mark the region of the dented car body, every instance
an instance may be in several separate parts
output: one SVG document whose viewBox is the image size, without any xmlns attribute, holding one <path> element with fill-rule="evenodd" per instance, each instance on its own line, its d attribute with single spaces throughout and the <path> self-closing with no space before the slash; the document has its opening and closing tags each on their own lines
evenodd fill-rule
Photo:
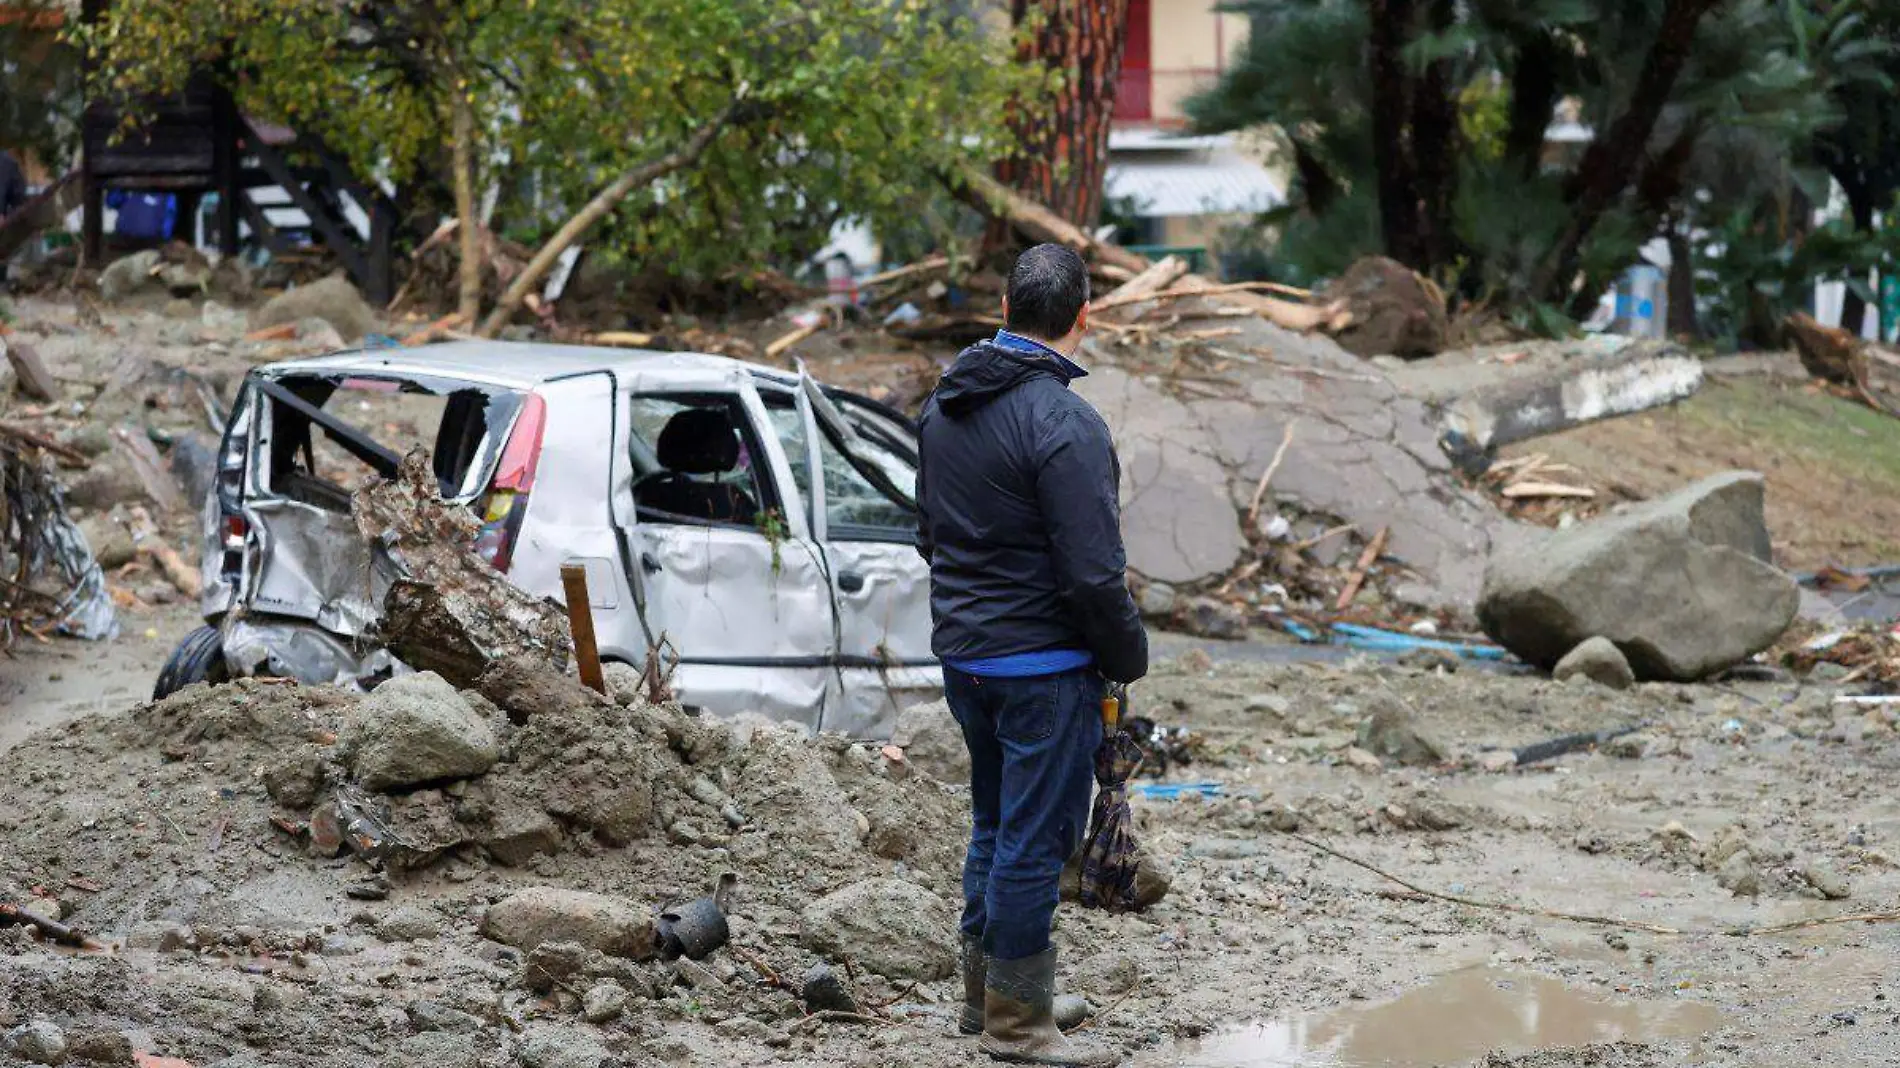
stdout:
<svg viewBox="0 0 1900 1068">
<path fill-rule="evenodd" d="M 386 555 L 359 535 L 350 513 L 350 490 L 370 476 L 388 478 L 409 446 L 427 446 L 443 499 L 475 510 L 483 528 L 473 548 L 528 593 L 562 601 L 561 565 L 584 565 L 600 655 L 643 668 L 655 657 L 683 702 L 721 716 L 749 713 L 863 737 L 887 735 L 901 707 L 940 692 L 942 670 L 930 651 L 927 567 L 916 551 L 915 430 L 901 414 L 799 375 L 708 355 L 463 341 L 419 349 L 368 350 L 262 366 L 247 376 L 221 446 L 216 490 L 206 504 L 203 614 L 216 631 L 221 671 L 367 686 L 405 667 L 376 641 L 380 605 L 397 572 Z"/>
</svg>

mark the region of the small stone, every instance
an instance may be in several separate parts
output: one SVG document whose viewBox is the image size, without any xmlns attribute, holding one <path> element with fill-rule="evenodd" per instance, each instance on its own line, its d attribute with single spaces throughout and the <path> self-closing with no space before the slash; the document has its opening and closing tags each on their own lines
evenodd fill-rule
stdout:
<svg viewBox="0 0 1900 1068">
<path fill-rule="evenodd" d="M 1480 768 L 1487 772 L 1496 773 L 1507 771 L 1515 767 L 1517 763 L 1515 753 L 1510 750 L 1487 750 L 1477 755 L 1477 762 Z"/>
<path fill-rule="evenodd" d="M 422 1000 L 410 1004 L 405 1010 L 411 1028 L 418 1033 L 433 1032 L 469 1033 L 480 1030 L 483 1022 L 473 1015 L 453 1008 L 438 1001 Z"/>
<path fill-rule="evenodd" d="M 1613 738 L 1603 745 L 1603 751 L 1610 756 L 1621 759 L 1640 759 L 1647 753 L 1653 741 L 1649 736 L 1641 732 L 1637 732 Z"/>
<path fill-rule="evenodd" d="M 586 965 L 587 949 L 578 943 L 547 941 L 537 946 L 529 952 L 521 972 L 522 984 L 533 992 L 545 993 L 567 985 L 574 977 L 583 973 Z"/>
<path fill-rule="evenodd" d="M 1355 745 L 1346 747 L 1342 752 L 1342 759 L 1345 764 L 1358 770 L 1377 773 L 1383 770 L 1384 765 L 1380 758 L 1372 753 Z"/>
<path fill-rule="evenodd" d="M 1189 600 L 1184 608 L 1176 612 L 1176 620 L 1182 630 L 1195 636 L 1228 641 L 1245 639 L 1248 632 L 1247 613 L 1239 606 L 1213 597 L 1197 597 Z"/>
<path fill-rule="evenodd" d="M 599 1068 L 610 1060 L 605 1048 L 587 1032 L 574 1027 L 540 1027 L 529 1031 L 520 1045 L 517 1056 L 523 1068 Z"/>
<path fill-rule="evenodd" d="M 1205 650 L 1198 648 L 1191 648 L 1180 654 L 1176 659 L 1176 665 L 1182 672 L 1192 675 L 1203 675 L 1212 671 L 1214 667 L 1213 659 Z"/>
<path fill-rule="evenodd" d="M 1409 710 L 1395 698 L 1383 693 L 1374 693 L 1368 701 L 1373 710 L 1361 723 L 1358 733 L 1358 746 L 1383 760 L 1405 765 L 1425 765 L 1443 763 L 1447 757 L 1443 746 L 1420 730 Z"/>
<path fill-rule="evenodd" d="M 65 1063 L 68 1055 L 67 1042 L 61 1029 L 50 1022 L 36 1020 L 15 1027 L 5 1034 L 4 1049 L 13 1056 L 32 1064 L 57 1065 Z"/>
<path fill-rule="evenodd" d="M 1808 676 L 1811 681 L 1822 683 L 1835 683 L 1844 680 L 1852 673 L 1852 669 L 1842 664 L 1831 661 L 1822 661 L 1815 664 L 1810 670 Z"/>
<path fill-rule="evenodd" d="M 1071 1030 L 1081 1025 L 1091 1014 L 1092 1009 L 1088 1001 L 1083 996 L 1075 994 L 1061 994 L 1055 998 L 1053 1006 L 1055 1021 L 1059 1029 L 1065 1031 Z"/>
<path fill-rule="evenodd" d="M 628 1000 L 627 992 L 616 983 L 604 982 L 590 987 L 583 996 L 582 1015 L 588 1022 L 597 1024 L 606 1023 L 620 1016 L 625 1010 Z"/>
<path fill-rule="evenodd" d="M 483 934 L 492 939 L 522 949 L 531 949 L 549 940 L 574 941 L 612 956 L 646 959 L 655 955 L 654 929 L 649 916 L 617 897 L 552 887 L 533 887 L 521 891 L 487 908 L 482 923 Z"/>
<path fill-rule="evenodd" d="M 829 964 L 819 963 L 811 967 L 805 974 L 801 988 L 801 996 L 807 1012 L 834 1011 L 856 1013 L 860 1011 L 860 1006 L 842 977 Z"/>
<path fill-rule="evenodd" d="M 1150 582 L 1143 587 L 1138 603 L 1140 612 L 1144 617 L 1154 619 L 1165 619 L 1173 614 L 1177 605 L 1178 596 L 1174 588 L 1166 583 Z"/>
<path fill-rule="evenodd" d="M 376 925 L 376 935 L 385 942 L 408 942 L 429 940 L 438 937 L 441 932 L 441 917 L 431 910 L 416 906 L 404 906 L 394 910 L 382 918 Z"/>
<path fill-rule="evenodd" d="M 1620 690 L 1629 688 L 1635 681 L 1634 673 L 1624 654 L 1607 638 L 1594 636 L 1578 644 L 1554 666 L 1552 676 L 1556 681 L 1565 682 L 1581 676 L 1611 689 Z"/>
<path fill-rule="evenodd" d="M 158 920 L 143 922 L 134 927 L 126 937 L 125 944 L 127 949 L 146 950 L 162 953 L 172 953 L 188 949 L 191 941 L 191 931 L 183 925 L 167 921 Z"/>
<path fill-rule="evenodd" d="M 1747 850 L 1743 849 L 1732 854 L 1723 862 L 1716 875 L 1717 883 L 1738 897 L 1757 897 L 1761 890 L 1760 874 Z"/>
<path fill-rule="evenodd" d="M 726 1039 L 764 1044 L 770 1042 L 775 1036 L 773 1031 L 763 1022 L 748 1016 L 737 1016 L 721 1022 L 714 1027 L 715 1033 Z"/>
<path fill-rule="evenodd" d="M 1291 700 L 1276 694 L 1261 694 L 1249 698 L 1244 706 L 1247 713 L 1260 714 L 1267 714 L 1283 718 L 1289 714 L 1292 708 Z"/>
<path fill-rule="evenodd" d="M 1605 942 L 1610 948 L 1620 951 L 1626 951 L 1630 948 L 1627 937 L 1620 932 L 1611 931 L 1605 934 Z"/>
<path fill-rule="evenodd" d="M 1804 867 L 1801 874 L 1810 886 L 1827 900 L 1842 900 L 1851 896 L 1848 881 L 1829 865 L 1821 862 L 1813 862 Z"/>
</svg>

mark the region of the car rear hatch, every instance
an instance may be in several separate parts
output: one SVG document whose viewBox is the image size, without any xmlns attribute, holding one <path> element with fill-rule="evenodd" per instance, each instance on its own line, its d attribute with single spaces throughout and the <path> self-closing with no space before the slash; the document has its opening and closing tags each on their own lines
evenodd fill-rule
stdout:
<svg viewBox="0 0 1900 1068">
<path fill-rule="evenodd" d="M 221 449 L 217 491 L 206 507 L 206 616 L 216 618 L 241 605 L 243 617 L 305 622 L 353 644 L 373 626 L 394 573 L 386 556 L 364 541 L 350 513 L 353 491 L 393 474 L 402 454 L 417 447 L 428 449 L 443 499 L 472 506 L 488 522 L 478 547 L 504 570 L 532 480 L 544 409 L 532 393 L 486 383 L 413 373 L 302 368 L 253 371 L 238 400 Z M 255 671 L 266 656 L 282 657 L 283 649 L 262 650 L 271 636 L 251 634 L 252 641 L 227 642 L 227 655 L 240 670 Z M 334 656 L 288 665 L 300 677 L 329 678 L 340 670 Z"/>
</svg>

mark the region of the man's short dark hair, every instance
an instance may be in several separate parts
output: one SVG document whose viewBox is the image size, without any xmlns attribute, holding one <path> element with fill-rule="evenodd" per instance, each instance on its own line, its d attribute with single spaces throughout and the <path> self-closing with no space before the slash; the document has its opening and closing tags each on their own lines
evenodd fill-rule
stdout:
<svg viewBox="0 0 1900 1068">
<path fill-rule="evenodd" d="M 1089 278 L 1086 265 L 1078 253 L 1062 245 L 1046 243 L 1032 247 L 1020 255 L 1011 271 L 1007 286 L 1008 309 L 1006 326 L 1009 330 L 1044 340 L 1058 339 L 1068 334 L 1089 297 Z"/>
</svg>

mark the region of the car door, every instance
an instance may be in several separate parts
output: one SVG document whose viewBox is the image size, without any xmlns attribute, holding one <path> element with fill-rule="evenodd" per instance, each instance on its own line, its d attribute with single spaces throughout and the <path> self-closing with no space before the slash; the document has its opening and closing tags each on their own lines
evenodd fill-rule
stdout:
<svg viewBox="0 0 1900 1068">
<path fill-rule="evenodd" d="M 917 550 L 914 441 L 905 441 L 909 434 L 869 411 L 848 411 L 833 403 L 801 368 L 797 405 L 805 429 L 809 468 L 823 473 L 810 487 L 813 536 L 824 552 L 837 618 L 837 697 L 828 707 L 824 728 L 858 737 L 887 737 L 904 705 L 935 698 L 942 689 L 941 663 L 930 652 L 929 568 Z"/>
<path fill-rule="evenodd" d="M 665 371 L 634 375 L 627 398 L 634 520 L 628 528 L 629 558 L 647 641 L 673 669 L 673 686 L 683 703 L 725 716 L 753 713 L 818 729 L 834 686 L 834 619 L 824 566 L 791 486 L 786 459 L 768 425 L 757 393 L 741 373 Z M 697 438 L 680 447 L 681 428 L 689 425 Z"/>
</svg>

